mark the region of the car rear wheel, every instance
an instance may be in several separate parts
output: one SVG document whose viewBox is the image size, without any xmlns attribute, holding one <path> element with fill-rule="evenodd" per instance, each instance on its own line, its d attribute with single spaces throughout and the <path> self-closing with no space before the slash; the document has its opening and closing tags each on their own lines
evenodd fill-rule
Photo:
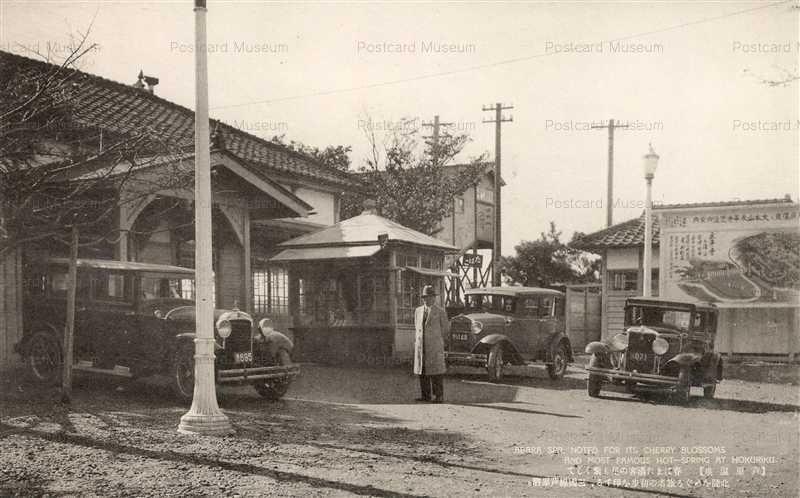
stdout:
<svg viewBox="0 0 800 498">
<path fill-rule="evenodd" d="M 681 404 L 685 404 L 690 401 L 691 375 L 690 367 L 682 367 L 679 372 L 678 379 L 678 383 L 675 390 L 675 400 Z"/>
<path fill-rule="evenodd" d="M 565 375 L 567 368 L 569 353 L 565 344 L 561 343 L 556 350 L 554 354 L 552 364 L 547 364 L 547 370 L 549 377 L 553 380 L 561 379 Z"/>
<path fill-rule="evenodd" d="M 703 395 L 705 399 L 709 399 L 709 400 L 714 398 L 716 389 L 716 383 L 712 384 L 714 385 L 708 385 L 703 387 Z"/>
<path fill-rule="evenodd" d="M 48 384 L 54 384 L 58 382 L 61 377 L 61 373 L 63 365 L 63 359 L 62 350 L 59 342 L 52 333 L 44 331 L 34 333 L 28 344 L 28 355 L 31 374 L 36 381 Z"/>
<path fill-rule="evenodd" d="M 182 345 L 178 347 L 173 359 L 171 370 L 171 387 L 174 394 L 181 402 L 187 403 L 192 401 L 194 390 L 194 350 L 193 345 Z"/>
<path fill-rule="evenodd" d="M 504 359 L 503 356 L 503 347 L 500 343 L 494 345 L 490 351 L 487 363 L 488 378 L 490 382 L 498 382 L 502 380 Z"/>
<path fill-rule="evenodd" d="M 289 377 L 277 379 L 268 379 L 256 381 L 253 385 L 258 394 L 267 399 L 272 400 L 278 400 L 286 394 L 291 381 Z M 285 349 L 280 349 L 275 356 L 276 365 L 281 366 L 287 366 L 291 365 L 291 358 L 289 352 Z"/>
</svg>

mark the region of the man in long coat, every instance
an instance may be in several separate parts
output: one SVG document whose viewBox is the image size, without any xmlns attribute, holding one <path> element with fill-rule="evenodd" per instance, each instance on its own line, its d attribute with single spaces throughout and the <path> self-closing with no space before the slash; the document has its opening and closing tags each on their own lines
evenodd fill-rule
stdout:
<svg viewBox="0 0 800 498">
<path fill-rule="evenodd" d="M 443 400 L 443 376 L 446 370 L 444 354 L 444 338 L 449 332 L 449 321 L 445 310 L 436 303 L 436 291 L 431 285 L 425 285 L 421 295 L 424 304 L 415 309 L 415 339 L 414 362 L 414 374 L 419 375 L 421 395 L 416 401 L 432 401 L 440 404 Z"/>
</svg>

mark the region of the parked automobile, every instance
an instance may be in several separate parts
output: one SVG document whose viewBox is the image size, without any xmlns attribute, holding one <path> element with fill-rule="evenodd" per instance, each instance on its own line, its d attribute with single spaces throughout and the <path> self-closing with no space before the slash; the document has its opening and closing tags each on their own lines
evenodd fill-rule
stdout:
<svg viewBox="0 0 800 498">
<path fill-rule="evenodd" d="M 77 276 L 73 367 L 75 371 L 134 379 L 157 374 L 167 375 L 175 395 L 184 402 L 193 397 L 195 336 L 194 270 L 175 266 L 103 260 L 78 259 Z M 274 330 L 269 319 L 263 319 L 256 325 L 248 313 L 234 310 L 214 310 L 215 372 L 217 384 L 250 383 L 264 398 L 277 399 L 284 395 L 293 377 L 299 373 L 299 366 L 291 362 L 292 343 L 286 336 Z M 66 317 L 66 298 L 68 282 L 68 260 L 53 259 L 43 263 L 30 265 L 27 270 L 23 309 L 24 325 L 23 338 L 14 348 L 26 361 L 34 378 L 43 382 L 54 382 L 60 379 L 63 362 L 62 347 Z"/>
<path fill-rule="evenodd" d="M 488 287 L 466 290 L 465 295 L 465 309 L 461 314 L 452 318 L 449 339 L 446 343 L 446 362 L 450 365 L 465 365 L 487 368 L 489 381 L 499 381 L 503 375 L 503 369 L 506 364 L 521 365 L 536 361 L 545 362 L 550 379 L 558 379 L 564 376 L 568 364 L 573 361 L 571 345 L 565 333 L 564 305 L 565 301 L 564 293 L 549 289 L 529 287 Z"/>
<path fill-rule="evenodd" d="M 587 369 L 589 373 L 587 388 L 589 396 L 597 398 L 605 382 L 624 385 L 631 391 L 665 390 L 670 392 L 681 402 L 689 402 L 691 386 L 703 387 L 704 398 L 714 398 L 717 383 L 723 378 L 723 359 L 714 349 L 718 312 L 714 304 L 685 302 L 656 298 L 628 298 L 625 307 L 624 331 L 603 342 L 592 342 L 586 346 L 586 352 L 592 354 Z"/>
</svg>

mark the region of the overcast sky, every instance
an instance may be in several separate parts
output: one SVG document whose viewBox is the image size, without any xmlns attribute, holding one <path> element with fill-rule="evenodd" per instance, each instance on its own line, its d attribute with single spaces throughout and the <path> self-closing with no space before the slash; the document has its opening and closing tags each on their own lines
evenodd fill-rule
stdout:
<svg viewBox="0 0 800 498">
<path fill-rule="evenodd" d="M 503 254 L 512 254 L 515 243 L 538 237 L 552 219 L 567 237 L 574 231 L 592 232 L 605 226 L 607 132 L 586 128 L 613 118 L 633 126 L 616 132 L 615 223 L 637 216 L 643 208 L 644 185 L 640 163 L 650 141 L 661 158 L 654 184 L 654 200 L 669 203 L 781 197 L 787 193 L 797 200 L 799 159 L 798 80 L 774 87 L 761 81 L 782 81 L 798 74 L 798 2 L 412 3 L 282 3 L 208 1 L 211 115 L 265 138 L 278 134 L 313 145 L 352 145 L 354 165 L 361 164 L 368 149 L 364 134 L 368 116 L 377 129 L 395 126 L 402 117 L 430 122 L 435 114 L 474 138 L 461 159 L 494 151 L 494 126 L 480 122 L 492 116 L 480 108 L 498 102 L 513 104 L 513 121 L 503 126 Z M 82 63 L 83 70 L 131 84 L 140 70 L 160 79 L 156 94 L 193 109 L 193 2 L 16 2 L 0 1 L 0 47 L 21 54 L 24 46 L 50 47 L 55 57 L 63 53 L 72 33 L 86 29 L 94 17 L 90 39 L 99 45 Z"/>
</svg>

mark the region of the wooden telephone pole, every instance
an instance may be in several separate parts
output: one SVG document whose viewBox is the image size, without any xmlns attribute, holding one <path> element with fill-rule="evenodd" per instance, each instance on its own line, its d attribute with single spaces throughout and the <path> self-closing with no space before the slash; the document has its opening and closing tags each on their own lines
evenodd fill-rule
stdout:
<svg viewBox="0 0 800 498">
<path fill-rule="evenodd" d="M 513 115 L 507 118 L 502 115 L 502 111 L 513 109 L 513 105 L 504 106 L 502 103 L 497 103 L 493 106 L 483 106 L 483 111 L 495 111 L 495 119 L 483 120 L 484 123 L 495 123 L 495 153 L 494 176 L 494 215 L 492 277 L 493 286 L 499 286 L 501 282 L 499 269 L 501 253 L 501 195 L 500 191 L 501 177 L 501 127 L 503 122 L 509 122 L 513 121 Z"/>
<path fill-rule="evenodd" d="M 79 240 L 79 233 L 77 225 L 73 225 L 71 231 L 71 240 L 68 273 L 67 306 L 66 323 L 64 332 L 62 385 L 61 402 L 67 404 L 71 403 L 72 393 L 72 373 L 74 344 L 75 316 L 77 281 L 77 264 Z"/>
<path fill-rule="evenodd" d="M 434 163 L 438 162 L 439 149 L 440 127 L 452 126 L 453 123 L 440 122 L 439 115 L 434 115 L 434 122 L 423 122 L 421 126 L 432 128 L 432 135 L 422 137 L 430 139 L 430 140 L 425 142 L 431 147 L 431 156 Z"/>
<path fill-rule="evenodd" d="M 613 206 L 614 202 L 613 197 L 613 171 L 614 149 L 614 132 L 615 128 L 627 128 L 628 125 L 616 125 L 614 119 L 610 119 L 608 125 L 593 125 L 592 128 L 597 129 L 608 128 L 608 160 L 607 183 L 607 195 L 606 218 L 606 227 L 610 227 L 613 223 Z"/>
</svg>

